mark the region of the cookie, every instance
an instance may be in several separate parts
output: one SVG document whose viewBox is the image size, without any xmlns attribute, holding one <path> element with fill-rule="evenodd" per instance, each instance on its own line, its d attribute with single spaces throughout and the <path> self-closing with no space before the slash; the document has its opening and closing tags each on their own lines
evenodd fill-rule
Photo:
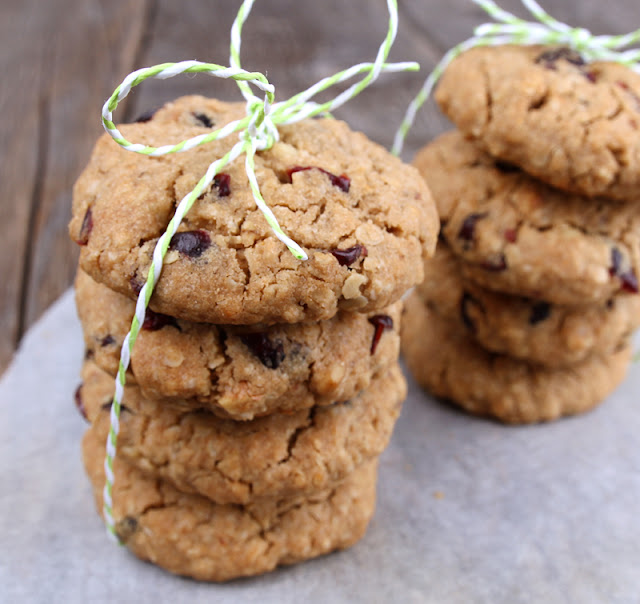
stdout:
<svg viewBox="0 0 640 604">
<path fill-rule="evenodd" d="M 556 187 L 582 195 L 608 197 L 637 203 L 640 192 L 640 75 L 617 63 L 597 62 L 586 64 L 578 54 L 565 48 L 510 46 L 477 48 L 463 54 L 448 67 L 434 96 L 442 110 L 458 127 L 491 154 L 520 167 L 534 176 Z"/>
<path fill-rule="evenodd" d="M 421 299 L 434 313 L 464 329 L 485 349 L 551 367 L 555 367 L 578 363 L 593 353 L 606 354 L 613 352 L 621 341 L 640 325 L 640 296 L 620 294 L 599 305 L 574 307 L 557 305 L 542 301 L 496 293 L 481 287 L 462 277 L 461 262 L 457 260 L 444 242 L 440 242 L 434 258 L 425 263 L 425 281 L 415 289 Z"/>
<path fill-rule="evenodd" d="M 132 352 L 130 379 L 139 386 L 146 398 L 192 399 L 191 406 L 207 408 L 220 415 L 237 419 L 248 419 L 277 411 L 290 411 L 347 400 L 368 387 L 373 377 L 385 372 L 398 359 L 400 302 L 379 312 L 365 314 L 342 311 L 325 322 L 265 326 L 258 331 L 236 326 L 218 326 L 190 322 L 149 312 Z M 135 310 L 135 302 L 94 281 L 84 271 L 79 271 L 76 280 L 76 304 L 83 328 L 87 354 L 103 369 L 115 376 L 122 344 Z"/>
<path fill-rule="evenodd" d="M 280 128 L 280 142 L 255 157 L 257 179 L 262 193 L 286 233 L 307 250 L 309 260 L 299 262 L 273 234 L 254 202 L 242 157 L 227 166 L 191 209 L 171 243 L 165 266 L 150 303 L 153 311 L 187 320 L 220 324 L 291 323 L 332 318 L 340 309 L 366 312 L 385 308 L 422 279 L 422 258 L 434 252 L 439 222 L 428 189 L 416 171 L 335 119 L 313 119 Z M 179 200 L 193 188 L 212 161 L 223 156 L 238 140 L 235 135 L 183 153 L 153 158 L 125 151 L 105 135 L 98 141 L 88 166 L 75 184 L 70 236 L 81 245 L 80 266 L 98 281 L 134 299 L 145 281 L 154 245 L 165 229 Z M 161 111 L 148 122 L 122 126 L 126 139 L 157 145 L 202 134 L 244 115 L 244 104 L 228 104 L 199 97 L 187 97 Z"/>
<path fill-rule="evenodd" d="M 342 484 L 311 496 L 264 500 L 244 506 L 215 504 L 204 497 L 182 493 L 164 481 L 146 477 L 119 457 L 114 464 L 113 514 L 117 533 L 126 546 L 138 557 L 152 562 L 171 572 L 207 581 L 220 581 L 267 572 L 279 565 L 291 564 L 353 545 L 362 537 L 374 510 L 377 460 L 369 462 L 353 472 Z M 84 463 L 91 482 L 98 511 L 102 514 L 102 493 L 104 484 L 103 443 L 97 440 L 92 431 L 88 431 L 83 441 Z"/>
<path fill-rule="evenodd" d="M 293 496 L 297 494 L 317 492 L 339 482 L 363 463 L 379 455 L 387 445 L 406 393 L 406 384 L 397 363 L 386 375 L 374 380 L 370 388 L 348 402 L 285 414 L 274 414 L 250 421 L 240 422 L 219 418 L 205 411 L 179 409 L 165 402 L 145 399 L 136 386 L 126 386 L 118 446 L 118 456 L 150 475 L 163 478 L 182 491 L 201 494 L 218 503 L 246 503 L 256 498 Z M 93 363 L 86 363 L 83 369 L 83 383 L 78 396 L 99 440 L 105 442 L 109 426 L 109 412 L 113 391 L 113 380 Z"/>
<path fill-rule="evenodd" d="M 538 181 L 518 170 L 493 159 L 454 131 L 440 137 L 419 152 L 414 162 L 433 191 L 442 223 L 441 234 L 455 255 L 464 260 L 463 271 L 468 278 L 489 289 L 544 300 L 555 304 L 574 305 L 603 303 L 619 292 L 638 293 L 638 271 L 640 267 L 640 204 L 629 204 L 565 194 Z"/>
<path fill-rule="evenodd" d="M 631 355 L 630 346 L 625 341 L 613 353 L 606 355 L 594 354 L 583 361 L 570 367 L 553 369 L 485 351 L 467 334 L 453 323 L 441 319 L 423 303 L 415 292 L 407 302 L 402 331 L 402 349 L 407 365 L 417 382 L 435 396 L 448 399 L 472 414 L 492 417 L 509 424 L 521 424 L 553 420 L 563 416 L 585 412 L 601 402 L 624 379 Z"/>
</svg>

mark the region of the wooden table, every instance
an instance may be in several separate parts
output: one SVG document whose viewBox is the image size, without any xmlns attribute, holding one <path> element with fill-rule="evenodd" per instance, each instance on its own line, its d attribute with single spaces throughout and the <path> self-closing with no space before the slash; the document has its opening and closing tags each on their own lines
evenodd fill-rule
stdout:
<svg viewBox="0 0 640 604">
<path fill-rule="evenodd" d="M 72 185 L 85 164 L 94 141 L 101 134 L 100 111 L 103 102 L 125 75 L 136 68 L 166 61 L 194 58 L 227 65 L 229 30 L 240 0 L 1 0 L 0 5 L 0 75 L 0 153 L 2 172 L 0 187 L 0 373 L 7 364 L 27 327 L 72 283 L 79 251 L 67 238 Z M 264 72 L 276 86 L 278 99 L 284 99 L 329 74 L 361 61 L 372 60 L 387 28 L 386 3 L 382 0 L 259 0 L 245 29 L 242 66 Z M 419 60 L 422 73 L 383 75 L 377 84 L 340 110 L 337 116 L 388 147 L 406 106 L 444 50 L 469 36 L 474 26 L 485 20 L 481 11 L 468 0 L 400 0 L 400 29 L 391 60 Z M 560 20 L 592 29 L 596 33 L 622 33 L 640 25 L 637 0 L 546 0 L 545 7 Z M 179 95 L 196 92 L 231 100 L 240 99 L 234 84 L 201 76 L 183 77 L 162 82 L 152 81 L 135 90 L 116 114 L 116 122 L 126 121 Z M 421 111 L 404 153 L 409 160 L 417 148 L 448 126 L 432 104 Z M 522 13 L 519 0 L 500 0 L 502 7 Z"/>
</svg>

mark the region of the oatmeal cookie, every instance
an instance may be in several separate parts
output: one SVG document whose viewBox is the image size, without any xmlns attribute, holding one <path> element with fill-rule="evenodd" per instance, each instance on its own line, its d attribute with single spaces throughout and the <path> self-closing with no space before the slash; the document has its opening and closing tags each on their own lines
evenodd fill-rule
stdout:
<svg viewBox="0 0 640 604">
<path fill-rule="evenodd" d="M 594 407 L 613 391 L 624 378 L 632 354 L 628 342 L 622 342 L 618 349 L 607 355 L 594 354 L 578 364 L 567 367 L 553 369 L 485 351 L 468 335 L 454 323 L 441 319 L 424 304 L 415 292 L 407 301 L 402 334 L 402 347 L 405 360 L 416 381 L 433 395 L 448 399 L 472 414 L 492 417 L 509 424 L 521 424 L 553 420 L 563 416 L 584 412 Z"/>
<path fill-rule="evenodd" d="M 342 481 L 355 469 L 381 453 L 387 445 L 406 393 L 406 383 L 397 364 L 386 375 L 374 380 L 370 388 L 350 401 L 286 414 L 273 414 L 250 421 L 240 422 L 220 418 L 206 411 L 183 410 L 165 402 L 145 399 L 136 386 L 126 386 L 118 442 L 118 456 L 147 474 L 167 480 L 181 491 L 201 494 L 218 503 L 247 503 L 258 498 L 286 497 L 323 490 Z M 109 426 L 109 412 L 113 391 L 113 379 L 92 363 L 86 363 L 83 369 L 83 384 L 78 394 L 96 437 L 105 443 Z"/>
<path fill-rule="evenodd" d="M 603 196 L 636 203 L 640 200 L 640 75 L 620 64 L 607 62 L 585 63 L 578 54 L 565 48 L 533 46 L 504 46 L 473 49 L 460 56 L 447 69 L 434 96 L 444 113 L 465 133 L 491 154 L 518 166 L 534 176 L 558 188 L 589 196 Z"/>
<path fill-rule="evenodd" d="M 163 480 L 148 478 L 119 457 L 114 462 L 113 514 L 119 539 L 139 558 L 153 562 L 171 572 L 207 581 L 224 581 L 239 577 L 259 574 L 272 570 L 279 565 L 291 564 L 353 545 L 362 537 L 374 510 L 377 460 L 372 460 L 353 472 L 342 484 L 312 495 L 266 500 L 241 506 L 216 504 L 201 496 L 182 493 Z M 85 467 L 91 481 L 97 509 L 102 514 L 102 497 L 104 482 L 104 446 L 89 430 L 82 441 Z"/>
<path fill-rule="evenodd" d="M 341 311 L 328 321 L 299 324 L 279 324 L 252 328 L 194 323 L 149 311 L 132 352 L 129 378 L 139 386 L 147 398 L 193 399 L 192 406 L 207 408 L 222 416 L 244 420 L 274 412 L 290 411 L 347 400 L 368 387 L 373 377 L 385 372 L 397 359 L 399 351 L 400 302 L 380 311 L 366 314 Z M 136 302 L 96 282 L 80 269 L 76 279 L 76 304 L 83 328 L 87 355 L 103 369 L 115 376 L 118 366 L 120 350 L 135 310 Z"/>
<path fill-rule="evenodd" d="M 152 311 L 192 321 L 220 324 L 289 323 L 329 319 L 341 309 L 366 312 L 387 307 L 422 278 L 422 259 L 434 252 L 439 222 L 428 189 L 416 170 L 335 119 L 313 119 L 280 128 L 280 140 L 270 150 L 256 154 L 256 176 L 262 193 L 284 230 L 308 252 L 308 261 L 297 261 L 271 231 L 252 196 L 242 157 L 227 166 L 191 209 L 171 243 L 162 275 L 151 300 Z M 237 139 L 236 135 L 181 153 L 154 158 L 125 151 L 106 135 L 98 141 L 87 167 L 75 185 L 70 236 L 81 245 L 80 264 L 94 279 L 134 299 L 145 281 L 155 243 L 164 231 L 179 201 L 194 187 L 211 162 L 227 153 Z M 244 115 L 244 105 L 223 103 L 201 97 L 187 97 L 160 111 L 151 121 L 121 126 L 124 137 L 152 146 L 206 133 Z"/>
<path fill-rule="evenodd" d="M 578 363 L 595 352 L 606 355 L 616 349 L 620 341 L 630 335 L 640 324 L 640 295 L 617 294 L 602 304 L 575 307 L 552 304 L 543 300 L 536 300 L 492 292 L 462 277 L 461 263 L 451 252 L 445 242 L 440 242 L 434 258 L 425 263 L 425 281 L 415 289 L 424 303 L 440 317 L 454 322 L 476 340 L 485 349 L 551 367 L 556 367 Z"/>
<path fill-rule="evenodd" d="M 602 303 L 621 291 L 637 295 L 640 260 L 640 204 L 629 204 L 565 194 L 534 179 L 514 167 L 495 160 L 480 150 L 456 131 L 441 136 L 419 152 L 414 162 L 433 191 L 442 223 L 441 234 L 455 255 L 462 259 L 464 274 L 486 288 L 564 305 L 581 305 Z"/>
</svg>

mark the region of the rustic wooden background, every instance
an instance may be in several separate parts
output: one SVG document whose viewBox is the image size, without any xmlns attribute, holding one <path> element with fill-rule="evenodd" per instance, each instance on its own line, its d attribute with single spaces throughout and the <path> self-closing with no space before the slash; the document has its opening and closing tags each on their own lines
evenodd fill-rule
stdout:
<svg viewBox="0 0 640 604">
<path fill-rule="evenodd" d="M 0 0 L 0 249 L 0 374 L 6 366 L 26 329 L 72 283 L 78 250 L 66 237 L 72 185 L 85 164 L 92 145 L 101 132 L 99 115 L 102 102 L 132 69 L 161 62 L 194 58 L 224 64 L 228 63 L 229 30 L 240 0 Z M 386 30 L 386 3 L 382 0 L 258 0 L 245 30 L 242 55 L 244 68 L 265 72 L 275 85 L 280 100 L 332 73 L 362 60 L 372 60 Z M 468 0 L 400 0 L 400 31 L 391 60 L 418 60 L 422 66 L 421 74 L 384 75 L 376 85 L 340 110 L 337 116 L 388 147 L 406 106 L 431 68 L 447 48 L 469 36 L 473 26 L 483 21 L 483 13 Z M 543 5 L 558 19 L 602 33 L 622 33 L 640 25 L 639 0 L 542 0 Z M 186 76 L 163 82 L 154 81 L 141 85 L 116 115 L 116 122 L 130 120 L 140 113 L 185 93 L 200 93 L 231 100 L 240 98 L 234 85 L 202 76 Z M 422 110 L 404 153 L 408 160 L 420 145 L 448 126 L 432 104 Z M 522 14 L 520 0 L 501 0 L 500 5 Z"/>
</svg>

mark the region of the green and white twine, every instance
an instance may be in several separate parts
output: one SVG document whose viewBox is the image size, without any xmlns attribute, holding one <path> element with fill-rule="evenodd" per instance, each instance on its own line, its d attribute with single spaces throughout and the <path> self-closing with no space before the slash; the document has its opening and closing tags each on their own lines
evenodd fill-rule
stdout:
<svg viewBox="0 0 640 604">
<path fill-rule="evenodd" d="M 110 417 L 110 427 L 106 445 L 105 468 L 105 484 L 103 492 L 103 513 L 108 534 L 118 541 L 113 516 L 113 463 L 116 455 L 119 419 L 131 353 L 146 314 L 146 309 L 162 270 L 164 259 L 171 241 L 185 215 L 222 169 L 244 153 L 247 177 L 256 203 L 277 238 L 283 242 L 297 259 L 306 261 L 307 255 L 303 249 L 283 232 L 273 213 L 261 195 L 255 174 L 254 157 L 257 151 L 269 149 L 279 138 L 277 126 L 296 122 L 322 114 L 328 114 L 357 95 L 385 72 L 413 71 L 419 68 L 416 62 L 386 63 L 387 58 L 397 33 L 398 19 L 397 0 L 387 0 L 389 19 L 388 31 L 373 63 L 361 63 L 323 79 L 304 91 L 283 102 L 275 103 L 275 89 L 263 74 L 242 69 L 240 63 L 241 31 L 255 0 L 244 0 L 231 29 L 230 67 L 195 61 L 162 64 L 136 71 L 128 75 L 104 104 L 102 112 L 103 126 L 118 144 L 127 150 L 155 157 L 166 154 L 182 152 L 238 132 L 239 140 L 227 154 L 211 163 L 206 172 L 194 188 L 180 202 L 166 230 L 156 244 L 145 284 L 139 293 L 130 330 L 123 342 Z M 151 147 L 127 141 L 112 121 L 112 114 L 131 89 L 149 78 L 166 79 L 185 73 L 203 73 L 219 78 L 235 80 L 247 103 L 247 116 L 217 130 L 170 145 Z M 332 100 L 322 103 L 310 100 L 318 93 L 361 74 L 366 75 Z M 254 95 L 249 84 L 264 93 L 263 99 Z"/>
<path fill-rule="evenodd" d="M 405 138 L 414 121 L 418 110 L 429 99 L 434 87 L 450 63 L 463 52 L 476 47 L 510 44 L 525 45 L 560 45 L 569 47 L 581 54 L 587 61 L 602 60 L 620 63 L 640 74 L 640 49 L 636 48 L 623 50 L 640 40 L 640 29 L 628 34 L 614 36 L 594 35 L 584 28 L 573 28 L 555 19 L 543 10 L 535 0 L 520 0 L 536 21 L 530 22 L 521 19 L 499 7 L 493 0 L 471 0 L 481 7 L 496 23 L 486 23 L 475 28 L 473 37 L 453 47 L 446 53 L 427 78 L 418 94 L 410 104 L 403 120 L 395 136 L 392 152 L 397 156 L 401 153 Z"/>
</svg>

